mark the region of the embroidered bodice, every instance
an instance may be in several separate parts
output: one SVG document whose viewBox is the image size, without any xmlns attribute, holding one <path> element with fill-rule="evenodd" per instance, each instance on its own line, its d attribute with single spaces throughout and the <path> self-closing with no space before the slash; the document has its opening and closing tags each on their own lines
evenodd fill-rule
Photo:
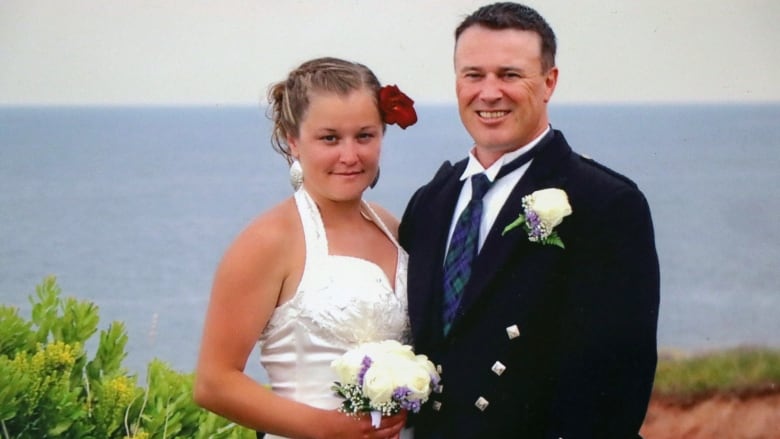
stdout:
<svg viewBox="0 0 780 439">
<path fill-rule="evenodd" d="M 366 216 L 383 231 L 398 249 L 397 269 L 392 283 L 381 268 L 373 262 L 355 257 L 330 255 L 327 238 L 319 210 L 311 197 L 302 187 L 295 194 L 295 200 L 302 223 L 306 246 L 305 265 L 300 283 L 293 297 L 275 309 L 260 339 L 261 362 L 266 370 L 273 390 L 280 395 L 320 408 L 336 409 L 343 400 L 330 389 L 337 378 L 329 364 L 349 349 L 361 343 L 391 339 L 405 341 L 408 331 L 406 287 L 407 255 L 378 216 L 367 203 L 363 202 L 363 210 Z"/>
</svg>

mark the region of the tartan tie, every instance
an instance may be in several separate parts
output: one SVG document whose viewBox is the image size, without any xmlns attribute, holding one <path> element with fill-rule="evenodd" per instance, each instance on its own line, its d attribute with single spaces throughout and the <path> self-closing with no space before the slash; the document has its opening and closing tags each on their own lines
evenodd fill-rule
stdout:
<svg viewBox="0 0 780 439">
<path fill-rule="evenodd" d="M 443 313 L 444 335 L 448 334 L 456 313 L 464 287 L 467 283 L 471 273 L 471 265 L 477 254 L 479 232 L 483 206 L 482 199 L 492 184 L 484 173 L 474 175 L 471 179 L 472 189 L 472 197 L 466 207 L 457 220 L 450 243 L 449 248 L 444 264 L 444 300 Z"/>
</svg>

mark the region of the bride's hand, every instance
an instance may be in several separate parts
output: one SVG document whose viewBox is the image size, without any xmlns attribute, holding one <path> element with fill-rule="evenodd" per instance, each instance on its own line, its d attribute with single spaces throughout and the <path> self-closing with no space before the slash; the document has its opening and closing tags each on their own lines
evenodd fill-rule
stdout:
<svg viewBox="0 0 780 439">
<path fill-rule="evenodd" d="M 400 435 L 400 431 L 402 430 L 406 423 L 407 417 L 407 410 L 403 410 L 395 415 L 388 417 L 382 417 L 378 431 L 379 430 L 386 429 L 389 431 L 389 435 L 382 436 L 382 434 L 376 437 L 383 437 L 389 439 L 398 439 Z"/>
<path fill-rule="evenodd" d="M 323 431 L 323 437 L 331 438 L 350 439 L 392 439 L 398 437 L 406 422 L 407 412 L 404 410 L 395 415 L 387 417 L 383 416 L 380 423 L 379 427 L 375 428 L 371 425 L 371 418 L 367 414 L 358 416 L 351 416 L 335 411 L 327 432 Z"/>
</svg>

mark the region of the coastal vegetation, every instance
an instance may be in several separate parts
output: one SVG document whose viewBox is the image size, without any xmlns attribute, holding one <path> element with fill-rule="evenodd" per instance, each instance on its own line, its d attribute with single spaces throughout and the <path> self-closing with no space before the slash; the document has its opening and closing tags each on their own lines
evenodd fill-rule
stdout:
<svg viewBox="0 0 780 439">
<path fill-rule="evenodd" d="M 715 395 L 746 397 L 771 393 L 780 393 L 780 350 L 760 347 L 740 347 L 718 351 L 701 353 L 693 355 L 678 354 L 672 355 L 661 355 L 656 372 L 654 391 L 655 396 L 670 402 L 682 404 L 691 404 Z"/>
<path fill-rule="evenodd" d="M 78 439 L 93 438 L 145 439 L 182 437 L 193 438 L 255 439 L 254 433 L 200 408 L 192 400 L 192 374 L 184 374 L 174 371 L 164 362 L 153 360 L 148 366 L 145 387 L 137 385 L 136 377 L 121 365 L 126 355 L 125 347 L 128 339 L 123 322 L 113 322 L 100 333 L 96 351 L 90 359 L 84 347 L 87 341 L 96 334 L 99 320 L 97 307 L 91 302 L 63 297 L 54 277 L 49 277 L 36 287 L 36 295 L 30 298 L 32 310 L 30 319 L 24 319 L 16 308 L 0 305 L 0 439 L 57 437 Z"/>
</svg>

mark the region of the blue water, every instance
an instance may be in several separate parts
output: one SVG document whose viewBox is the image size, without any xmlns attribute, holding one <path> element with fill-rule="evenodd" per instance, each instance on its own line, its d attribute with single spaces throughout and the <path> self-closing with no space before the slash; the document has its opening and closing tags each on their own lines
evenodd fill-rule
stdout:
<svg viewBox="0 0 780 439">
<path fill-rule="evenodd" d="M 0 108 L 0 302 L 18 307 L 29 316 L 28 297 L 45 275 L 56 275 L 65 295 L 96 301 L 100 308 L 102 329 L 112 320 L 125 321 L 129 336 L 127 367 L 142 374 L 148 360 L 158 357 L 181 371 L 193 371 L 213 271 L 227 245 L 250 219 L 291 194 L 283 159 L 269 145 L 269 125 L 261 109 L 248 107 L 142 108 Z M 602 106 L 552 106 L 553 126 L 562 130 L 575 149 L 633 178 L 645 192 L 653 210 L 662 274 L 662 299 L 658 341 L 662 347 L 695 351 L 749 344 L 780 347 L 780 232 L 775 222 L 780 210 L 780 104 L 770 105 Z M 389 126 L 383 149 L 381 182 L 366 196 L 400 215 L 411 192 L 431 176 L 443 159 L 460 159 L 472 144 L 453 107 L 420 107 L 420 123 L 404 131 Z M 262 377 L 256 354 L 250 360 L 249 373 Z"/>
</svg>

